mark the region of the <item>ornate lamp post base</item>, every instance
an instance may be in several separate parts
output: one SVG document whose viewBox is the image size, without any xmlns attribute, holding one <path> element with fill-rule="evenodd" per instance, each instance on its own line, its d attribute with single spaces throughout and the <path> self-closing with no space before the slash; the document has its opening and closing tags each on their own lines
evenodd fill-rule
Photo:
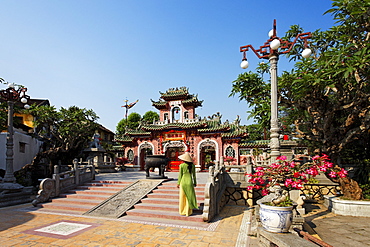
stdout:
<svg viewBox="0 0 370 247">
<path fill-rule="evenodd" d="M 5 193 L 20 192 L 22 191 L 24 187 L 21 185 L 17 183 L 8 183 L 4 182 L 6 183 L 0 183 L 0 193 Z"/>
</svg>

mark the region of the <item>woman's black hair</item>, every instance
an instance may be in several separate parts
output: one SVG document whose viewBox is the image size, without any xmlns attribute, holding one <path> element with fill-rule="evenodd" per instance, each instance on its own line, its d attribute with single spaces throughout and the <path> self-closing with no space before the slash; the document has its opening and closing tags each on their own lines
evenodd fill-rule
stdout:
<svg viewBox="0 0 370 247">
<path fill-rule="evenodd" d="M 192 173 L 192 162 L 186 162 L 185 160 L 185 162 L 188 166 L 189 173 Z"/>
</svg>

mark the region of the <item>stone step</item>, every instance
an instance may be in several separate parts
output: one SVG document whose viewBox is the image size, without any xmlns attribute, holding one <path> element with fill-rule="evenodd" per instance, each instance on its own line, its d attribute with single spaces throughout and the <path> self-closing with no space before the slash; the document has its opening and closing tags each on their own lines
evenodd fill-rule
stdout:
<svg viewBox="0 0 370 247">
<path fill-rule="evenodd" d="M 128 185 L 133 183 L 133 181 L 129 181 L 115 180 L 92 180 L 90 183 L 96 184 L 124 184 Z M 85 184 L 89 184 L 89 183 L 85 183 Z"/>
<path fill-rule="evenodd" d="M 143 198 L 141 201 L 142 203 L 155 204 L 165 204 L 174 205 L 178 205 L 179 201 L 179 197 L 178 196 L 175 198 L 164 198 L 160 197 L 156 198 L 150 197 Z M 198 205 L 203 204 L 204 200 L 204 198 L 198 198 L 197 196 L 197 199 Z"/>
<path fill-rule="evenodd" d="M 109 193 L 109 194 L 106 193 L 98 195 L 99 194 L 83 194 L 79 193 L 81 194 L 62 194 L 58 197 L 63 198 L 74 198 L 86 200 L 99 200 L 100 202 L 103 201 L 108 198 L 114 194 Z"/>
<path fill-rule="evenodd" d="M 176 188 L 176 190 L 174 189 L 162 188 L 162 187 L 159 189 L 153 190 L 153 192 L 151 193 L 165 194 L 178 195 L 179 193 L 179 189 Z M 195 190 L 196 194 L 199 195 L 204 195 L 204 189 L 199 191 L 197 190 Z"/>
<path fill-rule="evenodd" d="M 81 185 L 83 186 L 78 186 L 77 185 L 76 190 L 92 190 L 109 191 L 117 191 L 117 192 L 127 187 L 127 185 L 117 186 L 108 186 L 96 185 L 98 186 L 90 185 Z"/>
<path fill-rule="evenodd" d="M 79 190 L 71 190 L 67 191 L 67 194 L 90 195 L 107 195 L 108 197 L 116 193 L 121 190 L 86 190 L 83 189 Z"/>
<path fill-rule="evenodd" d="M 92 207 L 100 203 L 101 202 L 100 198 L 99 200 L 95 200 L 89 199 L 89 200 L 81 198 L 56 198 L 51 200 L 51 203 L 58 204 L 67 204 L 71 206 L 74 205 L 88 205 Z"/>
<path fill-rule="evenodd" d="M 163 201 L 160 203 L 145 203 L 147 202 L 137 204 L 133 207 L 136 209 L 141 209 L 154 210 L 166 212 L 168 211 L 172 211 L 178 212 L 179 208 L 178 202 L 177 200 L 176 204 L 170 204 L 164 203 Z M 193 211 L 195 212 L 197 211 L 202 212 L 204 203 L 198 203 L 199 207 L 198 209 L 194 209 Z"/>
<path fill-rule="evenodd" d="M 177 189 L 177 183 L 173 183 L 174 182 L 170 183 L 163 183 L 161 186 L 161 188 L 167 189 L 171 189 L 173 188 Z M 195 190 L 204 190 L 205 186 L 205 184 L 198 184 L 195 188 Z"/>
<path fill-rule="evenodd" d="M 74 205 L 55 203 L 49 202 L 51 203 L 45 203 L 39 204 L 36 206 L 43 208 L 61 210 L 68 210 L 68 211 L 76 213 L 77 212 L 81 214 L 82 213 L 87 211 L 93 207 L 89 205 L 78 205 L 72 204 Z"/>
<path fill-rule="evenodd" d="M 145 198 L 141 200 L 142 203 L 153 204 L 160 204 L 164 203 L 168 205 L 178 205 L 179 203 L 178 197 L 177 199 L 155 198 Z"/>
<path fill-rule="evenodd" d="M 156 218 L 163 219 L 180 220 L 198 222 L 203 222 L 202 212 L 196 212 L 194 211 L 193 215 L 186 217 L 188 216 L 183 216 L 179 215 L 178 211 L 174 212 L 170 211 L 154 210 L 143 209 L 139 209 L 133 208 L 125 213 L 129 216 L 136 216 L 139 220 L 141 217 Z"/>
<path fill-rule="evenodd" d="M 132 183 L 85 183 L 84 186 L 88 186 L 101 187 L 124 187 L 129 185 Z"/>
<path fill-rule="evenodd" d="M 156 193 L 151 193 L 146 196 L 149 198 L 154 198 L 159 199 L 157 198 L 165 199 L 163 198 L 170 199 L 179 199 L 179 194 L 173 193 L 166 193 L 154 192 Z M 204 195 L 198 195 L 198 194 L 196 195 L 197 201 L 204 201 Z"/>
</svg>

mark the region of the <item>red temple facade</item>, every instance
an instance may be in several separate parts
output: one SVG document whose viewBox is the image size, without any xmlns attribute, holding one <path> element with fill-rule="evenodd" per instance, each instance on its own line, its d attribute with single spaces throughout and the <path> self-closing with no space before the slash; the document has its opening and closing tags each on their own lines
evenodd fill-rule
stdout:
<svg viewBox="0 0 370 247">
<path fill-rule="evenodd" d="M 152 105 L 159 110 L 159 120 L 152 123 L 147 123 L 141 122 L 138 128 L 134 130 L 127 130 L 124 135 L 116 137 L 116 141 L 121 144 L 126 158 L 136 167 L 140 169 L 144 168 L 146 155 L 164 155 L 171 159 L 167 170 L 177 170 L 181 161 L 177 158 L 186 151 L 190 153 L 196 166 L 198 171 L 205 170 L 216 161 L 219 161 L 221 156 L 226 156 L 235 158 L 235 163 L 239 164 L 240 157 L 239 152 L 242 142 L 245 142 L 248 135 L 245 126 L 241 126 L 239 117 L 232 122 L 225 121 L 222 124 L 220 112 L 206 118 L 198 117 L 195 112 L 196 108 L 202 106 L 203 101 L 198 100 L 197 96 L 189 93 L 188 88 L 183 87 L 170 89 L 163 93 L 160 92 L 160 98 L 157 102 L 152 100 Z"/>
</svg>

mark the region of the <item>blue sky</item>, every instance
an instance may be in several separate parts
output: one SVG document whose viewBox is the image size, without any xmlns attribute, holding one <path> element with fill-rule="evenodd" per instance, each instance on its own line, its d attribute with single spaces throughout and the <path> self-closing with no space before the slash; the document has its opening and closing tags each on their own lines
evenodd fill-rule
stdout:
<svg viewBox="0 0 370 247">
<path fill-rule="evenodd" d="M 238 101 L 237 97 L 229 98 L 232 83 L 243 70 L 239 67 L 242 57 L 239 51 L 240 46 L 251 44 L 257 48 L 268 39 L 268 32 L 272 27 L 273 19 L 277 19 L 277 34 L 282 37 L 291 25 L 297 24 L 303 27 L 305 31 L 326 30 L 334 24 L 331 16 L 322 14 L 331 7 L 331 1 L 327 0 L 302 1 L 298 0 L 278 1 L 214 0 L 66 0 L 0 0 L 1 15 L 0 28 L 1 33 L 0 52 L 0 77 L 7 81 L 26 86 L 31 98 L 48 99 L 57 108 L 75 105 L 82 108 L 93 109 L 100 118 L 99 122 L 114 132 L 118 122 L 125 116 L 125 110 L 121 107 L 126 99 L 130 102 L 140 100 L 129 113 L 136 112 L 142 115 L 149 110 L 157 111 L 151 104 L 150 99 L 159 100 L 160 94 L 170 88 L 185 86 L 203 102 L 203 106 L 197 109 L 197 114 L 203 117 L 221 112 L 223 121 L 232 121 L 239 115 L 243 124 L 252 124 L 252 120 L 247 120 L 247 103 Z M 278 71 L 289 70 L 292 66 L 285 57 L 280 57 Z M 253 70 L 260 61 L 251 53 L 247 55 L 250 63 L 249 70 Z"/>
</svg>

